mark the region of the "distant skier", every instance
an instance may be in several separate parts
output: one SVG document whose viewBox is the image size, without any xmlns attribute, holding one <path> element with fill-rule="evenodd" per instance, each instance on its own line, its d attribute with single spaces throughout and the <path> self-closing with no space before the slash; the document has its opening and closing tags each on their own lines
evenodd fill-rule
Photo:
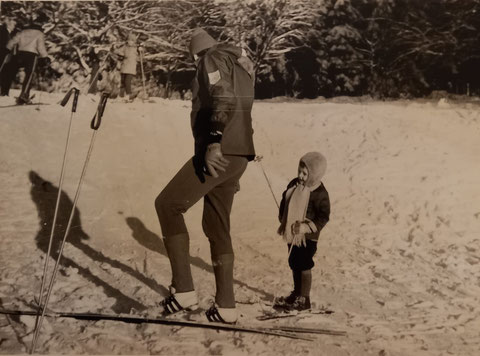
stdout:
<svg viewBox="0 0 480 356">
<path fill-rule="evenodd" d="M 139 58 L 139 48 L 136 43 L 138 38 L 132 32 L 128 36 L 126 44 L 118 50 L 114 52 L 122 57 L 122 62 L 120 72 L 121 72 L 121 76 L 120 97 L 124 97 L 126 93 L 130 101 L 135 98 L 132 91 L 132 79 L 136 76 L 136 72 L 137 62 Z"/>
<path fill-rule="evenodd" d="M 11 70 L 13 77 L 20 67 L 25 67 L 25 77 L 23 81 L 21 93 L 17 100 L 17 104 L 21 105 L 30 103 L 30 90 L 32 85 L 33 77 L 38 64 L 39 57 L 43 60 L 45 64 L 48 64 L 50 60 L 45 45 L 45 36 L 43 32 L 42 25 L 47 21 L 47 17 L 44 13 L 40 13 L 32 22 L 28 27 L 17 34 L 8 42 L 7 47 L 11 51 L 14 46 L 18 46 L 18 51 L 13 61 Z M 6 89 L 9 89 L 14 78 L 10 78 Z"/>
<path fill-rule="evenodd" d="M 100 72 L 99 74 L 100 69 L 100 65 L 99 50 L 93 47 L 92 47 L 88 53 L 86 57 L 91 68 L 89 85 L 88 90 L 88 94 L 96 94 L 98 90 L 97 85 L 98 81 L 102 79 Z"/>
<path fill-rule="evenodd" d="M 216 283 L 215 303 L 206 313 L 208 320 L 235 323 L 238 317 L 236 309 L 233 285 L 233 275 L 234 255 L 230 233 L 230 216 L 234 195 L 238 189 L 239 180 L 246 168 L 248 162 L 255 157 L 251 113 L 254 97 L 253 65 L 248 58 L 242 55 L 242 49 L 226 44 L 220 44 L 202 29 L 195 29 L 189 47 L 197 68 L 193 86 L 193 93 L 191 117 L 192 128 L 195 144 L 195 154 L 171 180 L 156 199 L 155 204 L 172 270 L 172 283 L 169 296 L 161 302 L 165 314 L 173 313 L 184 309 L 191 309 L 197 307 L 197 298 L 194 288 L 189 260 L 189 237 L 183 216 L 186 211 L 203 197 L 204 201 L 202 226 L 210 244 L 212 262 Z"/>
<path fill-rule="evenodd" d="M 4 23 L 0 28 L 0 96 L 8 96 L 8 92 L 7 87 L 11 73 L 10 63 L 12 58 L 13 53 L 7 47 L 8 42 L 11 38 L 16 25 L 16 21 L 12 18 L 5 16 Z"/>
<path fill-rule="evenodd" d="M 298 170 L 298 176 L 289 183 L 285 192 L 283 193 L 279 211 L 280 226 L 278 232 L 286 240 L 290 254 L 288 260 L 289 265 L 293 273 L 294 290 L 287 296 L 278 298 L 274 304 L 275 308 L 302 310 L 311 309 L 310 292 L 312 281 L 312 269 L 314 265 L 313 257 L 317 249 L 317 243 L 321 229 L 329 222 L 330 208 L 329 195 L 322 182 L 326 169 L 327 164 L 324 156 L 317 152 L 309 152 L 300 159 Z"/>
</svg>

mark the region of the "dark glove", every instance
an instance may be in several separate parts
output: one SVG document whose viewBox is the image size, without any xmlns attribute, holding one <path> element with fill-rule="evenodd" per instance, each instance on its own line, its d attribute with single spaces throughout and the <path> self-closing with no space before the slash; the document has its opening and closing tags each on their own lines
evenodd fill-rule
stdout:
<svg viewBox="0 0 480 356">
<path fill-rule="evenodd" d="M 44 57 L 39 59 L 39 64 L 44 67 L 46 67 L 50 66 L 51 62 L 50 58 L 48 57 Z"/>
<path fill-rule="evenodd" d="M 205 164 L 209 174 L 216 178 L 218 177 L 216 170 L 219 170 L 225 172 L 225 168 L 228 166 L 229 162 L 223 155 L 221 151 L 221 147 L 220 143 L 213 143 L 207 146 L 207 150 L 205 154 Z"/>
</svg>

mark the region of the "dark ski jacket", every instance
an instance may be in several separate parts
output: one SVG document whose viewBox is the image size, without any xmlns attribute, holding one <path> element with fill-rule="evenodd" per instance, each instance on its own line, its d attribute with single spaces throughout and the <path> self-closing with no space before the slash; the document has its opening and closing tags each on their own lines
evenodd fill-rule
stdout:
<svg viewBox="0 0 480 356">
<path fill-rule="evenodd" d="M 306 214 L 306 218 L 312 221 L 317 228 L 316 232 L 305 234 L 306 239 L 314 240 L 318 240 L 320 232 L 329 220 L 330 212 L 330 206 L 329 195 L 323 183 L 312 192 L 311 191 Z M 290 188 L 295 186 L 298 182 L 298 178 L 294 178 L 288 185 L 285 191 L 283 192 L 279 210 L 279 214 L 278 218 L 281 223 L 283 215 L 286 202 L 286 193 Z"/>
<path fill-rule="evenodd" d="M 195 155 L 203 155 L 208 144 L 220 141 L 223 154 L 245 156 L 251 161 L 255 156 L 251 111 L 254 99 L 254 74 L 248 64 L 252 64 L 246 57 L 242 57 L 242 50 L 237 47 L 225 44 L 219 44 L 210 48 L 201 58 L 197 64 L 197 69 L 192 88 L 192 101 L 191 122 L 192 130 L 195 141 Z"/>
<path fill-rule="evenodd" d="M 8 30 L 6 25 L 1 25 L 0 28 L 0 65 L 2 64 L 5 57 L 9 52 L 7 48 L 7 44 L 10 39 L 10 34 Z"/>
</svg>

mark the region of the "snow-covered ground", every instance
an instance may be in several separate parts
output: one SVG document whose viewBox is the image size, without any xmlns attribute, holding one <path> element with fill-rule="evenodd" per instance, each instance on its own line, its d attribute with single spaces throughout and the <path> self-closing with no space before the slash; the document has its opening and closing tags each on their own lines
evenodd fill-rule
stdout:
<svg viewBox="0 0 480 356">
<path fill-rule="evenodd" d="M 332 204 L 331 221 L 322 232 L 315 261 L 312 298 L 317 307 L 323 305 L 335 310 L 334 314 L 281 319 L 275 323 L 344 330 L 348 336 L 313 335 L 315 341 L 299 341 L 263 335 L 157 325 L 136 325 L 105 321 L 90 322 L 71 319 L 45 319 L 37 347 L 37 353 L 73 354 L 258 355 L 476 355 L 480 347 L 480 119 L 478 102 L 418 101 L 384 102 L 339 98 L 332 100 L 302 101 L 258 101 L 254 106 L 255 144 L 262 163 L 252 162 L 242 178 L 232 214 L 232 232 L 236 254 L 235 287 L 242 323 L 268 325 L 254 318 L 274 296 L 290 292 L 291 275 L 286 262 L 287 250 L 277 233 L 277 209 L 262 170 L 266 172 L 278 201 L 288 181 L 295 176 L 299 157 L 310 150 L 322 151 L 329 161 L 325 182 Z M 189 125 L 189 102 L 154 99 L 150 102 L 109 102 L 94 144 L 61 267 L 48 305 L 54 311 L 126 313 L 131 312 L 154 315 L 170 281 L 170 271 L 153 202 L 156 196 L 194 150 Z M 37 93 L 34 101 L 50 104 L 8 108 L 8 98 L 0 100 L 0 306 L 9 309 L 31 309 L 40 287 L 70 116 L 70 102 L 65 108 L 57 104 L 62 94 Z M 56 240 L 62 239 L 93 132 L 89 127 L 99 97 L 82 95 L 73 121 Z M 185 215 L 191 235 L 191 263 L 201 306 L 206 307 L 213 296 L 215 286 L 210 263 L 208 242 L 201 229 L 201 202 Z M 35 318 L 0 315 L 0 354 L 26 353 L 31 341 Z"/>
</svg>

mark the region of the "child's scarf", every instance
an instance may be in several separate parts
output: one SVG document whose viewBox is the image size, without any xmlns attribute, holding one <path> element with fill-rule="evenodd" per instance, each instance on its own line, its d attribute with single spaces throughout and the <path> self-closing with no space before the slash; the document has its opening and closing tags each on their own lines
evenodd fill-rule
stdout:
<svg viewBox="0 0 480 356">
<path fill-rule="evenodd" d="M 289 244 L 293 242 L 294 236 L 292 232 L 292 225 L 297 221 L 301 222 L 305 221 L 310 195 L 310 189 L 301 184 L 297 184 L 297 185 L 287 190 L 286 194 L 285 207 L 283 213 L 281 225 L 278 230 L 279 234 L 283 234 L 284 239 Z"/>
<path fill-rule="evenodd" d="M 310 197 L 310 192 L 315 190 L 322 184 L 321 180 L 326 171 L 327 163 L 325 158 L 320 152 L 309 152 L 302 157 L 300 161 L 304 163 L 307 168 L 309 173 L 307 181 L 305 185 L 299 184 L 288 189 L 286 193 L 284 209 L 280 226 L 278 230 L 278 233 L 283 236 L 287 243 L 292 243 L 295 237 L 292 232 L 292 225 L 298 221 L 303 223 L 306 219 L 306 214 Z M 304 237 L 300 234 L 302 238 Z"/>
</svg>

